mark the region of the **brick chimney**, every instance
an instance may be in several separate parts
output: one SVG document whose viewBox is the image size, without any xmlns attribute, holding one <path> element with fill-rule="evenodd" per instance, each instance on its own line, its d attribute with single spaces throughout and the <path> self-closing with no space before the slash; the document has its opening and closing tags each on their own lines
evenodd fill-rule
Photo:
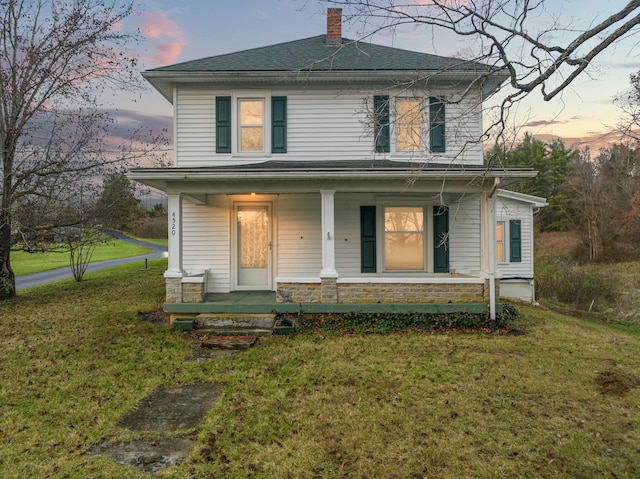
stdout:
<svg viewBox="0 0 640 479">
<path fill-rule="evenodd" d="M 326 45 L 338 45 L 342 44 L 342 8 L 327 8 L 327 22 Z"/>
</svg>

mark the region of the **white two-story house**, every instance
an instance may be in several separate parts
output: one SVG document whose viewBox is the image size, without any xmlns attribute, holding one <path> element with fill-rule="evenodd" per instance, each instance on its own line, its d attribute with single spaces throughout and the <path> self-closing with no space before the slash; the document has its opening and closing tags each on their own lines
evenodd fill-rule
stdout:
<svg viewBox="0 0 640 479">
<path fill-rule="evenodd" d="M 169 229 L 169 258 L 166 273 L 167 303 L 206 303 L 208 295 L 238 291 L 270 291 L 280 303 L 352 305 L 364 304 L 485 303 L 494 312 L 500 289 L 504 295 L 529 300 L 533 299 L 533 212 L 546 204 L 543 199 L 501 190 L 503 186 L 536 175 L 530 168 L 486 168 L 483 161 L 482 102 L 506 80 L 506 73 L 482 64 L 342 39 L 340 9 L 328 9 L 327 34 L 148 70 L 142 75 L 174 106 L 175 167 L 134 169 L 128 177 L 164 191 L 168 197 Z"/>
</svg>

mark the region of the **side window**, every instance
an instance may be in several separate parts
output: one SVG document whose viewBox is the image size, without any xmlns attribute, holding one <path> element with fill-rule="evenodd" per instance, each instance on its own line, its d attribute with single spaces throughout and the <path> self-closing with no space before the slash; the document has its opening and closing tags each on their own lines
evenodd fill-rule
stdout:
<svg viewBox="0 0 640 479">
<path fill-rule="evenodd" d="M 496 258 L 498 262 L 505 262 L 505 248 L 504 239 L 505 221 L 498 221 L 496 225 Z"/>
</svg>

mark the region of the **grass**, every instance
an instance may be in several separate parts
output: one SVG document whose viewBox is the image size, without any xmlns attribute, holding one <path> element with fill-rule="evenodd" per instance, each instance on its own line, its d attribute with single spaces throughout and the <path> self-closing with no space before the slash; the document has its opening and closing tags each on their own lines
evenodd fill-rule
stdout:
<svg viewBox="0 0 640 479">
<path fill-rule="evenodd" d="M 69 252 L 30 253 L 23 251 L 15 251 L 11 253 L 11 262 L 14 273 L 18 276 L 40 272 L 69 266 Z M 138 246 L 131 243 L 119 240 L 112 240 L 107 243 L 98 245 L 93 254 L 91 260 L 93 262 L 143 255 L 151 251 L 151 249 Z"/>
<path fill-rule="evenodd" d="M 19 298 L 0 304 L 0 405 L 0 477 L 107 478 L 247 478 L 497 478 L 635 478 L 640 476 L 640 337 L 638 330 L 567 316 L 532 307 L 520 307 L 523 336 L 453 332 L 438 334 L 400 333 L 381 335 L 298 334 L 291 337 L 269 337 L 247 352 L 206 362 L 187 361 L 195 346 L 190 336 L 138 320 L 137 311 L 158 308 L 164 294 L 164 260 L 153 260 L 148 271 L 130 265 L 104 271 L 78 284 L 71 280 L 26 290 Z M 134 433 L 116 427 L 117 420 L 160 385 L 176 385 L 204 381 L 225 383 L 225 391 L 194 434 L 195 444 L 185 462 L 153 475 L 82 453 L 105 436 L 127 439 Z"/>
<path fill-rule="evenodd" d="M 542 233 L 536 237 L 536 268 L 537 296 L 539 301 L 546 304 L 586 311 L 590 310 L 611 321 L 630 326 L 640 328 L 640 296 L 638 292 L 640 285 L 640 261 L 633 259 L 608 263 L 580 264 L 576 263 L 572 256 L 572 252 L 575 248 L 577 239 L 573 234 L 564 232 Z"/>
</svg>

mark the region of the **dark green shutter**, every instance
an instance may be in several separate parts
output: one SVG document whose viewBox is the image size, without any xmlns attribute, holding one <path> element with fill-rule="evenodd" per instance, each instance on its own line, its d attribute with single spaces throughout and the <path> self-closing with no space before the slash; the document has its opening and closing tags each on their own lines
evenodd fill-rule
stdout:
<svg viewBox="0 0 640 479">
<path fill-rule="evenodd" d="M 287 153 L 287 96 L 274 96 L 272 99 L 272 104 L 271 117 L 272 115 L 271 125 L 272 137 L 271 135 L 272 153 Z"/>
<path fill-rule="evenodd" d="M 522 242 L 521 233 L 521 220 L 510 220 L 509 224 L 510 246 L 510 262 L 521 262 L 522 260 L 521 246 Z"/>
<path fill-rule="evenodd" d="M 231 153 L 231 97 L 216 97 L 216 153 Z"/>
<path fill-rule="evenodd" d="M 378 96 L 374 96 L 375 140 L 375 152 L 390 152 L 390 142 L 389 107 L 389 97 L 385 95 Z"/>
<path fill-rule="evenodd" d="M 449 243 L 448 239 L 449 225 L 449 212 L 447 207 L 441 206 L 433 206 L 434 232 L 434 272 L 449 272 Z"/>
<path fill-rule="evenodd" d="M 430 97 L 430 104 L 429 116 L 430 128 L 430 152 L 445 152 L 445 104 L 441 99 L 434 97 Z"/>
<path fill-rule="evenodd" d="M 376 206 L 360 206 L 360 221 L 361 243 L 361 273 L 377 272 L 376 263 Z"/>
</svg>

